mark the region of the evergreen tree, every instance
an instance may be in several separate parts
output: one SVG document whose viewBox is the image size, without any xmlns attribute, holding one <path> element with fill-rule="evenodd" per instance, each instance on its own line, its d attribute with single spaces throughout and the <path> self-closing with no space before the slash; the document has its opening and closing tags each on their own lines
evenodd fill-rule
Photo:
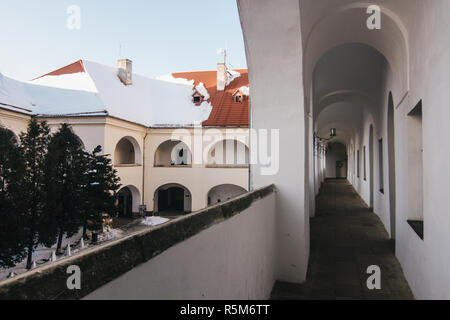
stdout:
<svg viewBox="0 0 450 320">
<path fill-rule="evenodd" d="M 22 180 L 24 171 L 23 160 L 17 144 L 17 140 L 14 134 L 10 131 L 6 129 L 0 128 L 0 267 L 12 267 L 17 263 L 23 260 L 26 255 L 23 227 L 23 222 L 21 214 L 21 200 L 24 190 L 22 190 L 20 184 Z"/>
<path fill-rule="evenodd" d="M 22 214 L 27 250 L 27 263 L 26 268 L 31 270 L 32 264 L 32 256 L 33 252 L 39 243 L 39 237 L 41 224 L 41 220 L 44 216 L 45 194 L 45 175 L 44 160 L 47 150 L 50 130 L 45 122 L 39 122 L 33 117 L 30 121 L 26 132 L 22 133 L 20 137 L 21 142 L 20 151 L 24 161 L 24 173 L 21 185 L 22 193 L 22 206 L 23 210 Z"/>
<path fill-rule="evenodd" d="M 75 135 L 67 124 L 63 124 L 61 127 L 51 138 L 45 163 L 46 171 L 47 200 L 46 207 L 46 215 L 42 229 L 46 231 L 41 234 L 41 241 L 48 246 L 54 243 L 57 237 L 57 253 L 61 252 L 63 236 L 71 237 L 78 232 L 81 224 L 81 220 L 80 213 L 82 209 L 85 183 L 85 178 L 84 174 L 86 166 L 84 164 L 85 158 L 80 139 Z"/>
<path fill-rule="evenodd" d="M 83 214 L 83 237 L 86 237 L 86 233 L 88 228 L 88 224 L 92 226 L 93 229 L 98 229 L 101 227 L 103 220 L 103 214 L 107 214 L 111 216 L 116 216 L 117 210 L 115 203 L 116 199 L 116 194 L 120 186 L 119 182 L 120 180 L 117 175 L 117 171 L 113 168 L 111 160 L 109 159 L 107 155 L 101 155 L 102 150 L 101 146 L 97 146 L 92 153 L 87 155 L 89 159 L 87 169 L 85 174 L 86 180 L 86 187 L 84 190 L 85 198 Z"/>
</svg>

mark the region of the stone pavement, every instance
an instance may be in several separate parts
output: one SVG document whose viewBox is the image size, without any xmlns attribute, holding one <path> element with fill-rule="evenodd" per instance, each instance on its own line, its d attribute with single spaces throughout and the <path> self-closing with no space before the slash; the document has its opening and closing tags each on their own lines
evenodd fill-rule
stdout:
<svg viewBox="0 0 450 320">
<path fill-rule="evenodd" d="M 307 300 L 353 299 L 360 300 L 389 300 L 394 299 L 409 300 L 414 298 L 399 263 L 394 254 L 394 245 L 378 216 L 371 212 L 346 180 L 327 180 L 324 184 L 320 194 L 317 199 L 316 217 L 311 219 L 311 252 L 306 283 L 300 285 L 280 282 L 275 284 L 272 294 L 272 299 Z M 381 269 L 381 290 L 369 290 L 366 283 L 369 276 L 366 272 L 370 265 L 378 265 Z"/>
</svg>

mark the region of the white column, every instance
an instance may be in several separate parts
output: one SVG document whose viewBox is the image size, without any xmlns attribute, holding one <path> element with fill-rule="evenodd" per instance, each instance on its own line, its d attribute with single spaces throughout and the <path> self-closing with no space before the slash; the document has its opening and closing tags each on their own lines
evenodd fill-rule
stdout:
<svg viewBox="0 0 450 320">
<path fill-rule="evenodd" d="M 305 164 L 306 147 L 305 116 L 302 71 L 302 50 L 299 5 L 298 0 L 238 0 L 239 11 L 244 35 L 252 94 L 252 124 L 254 129 L 280 129 L 280 162 L 279 171 L 273 175 L 261 175 L 261 165 L 254 165 L 252 169 L 254 187 L 260 187 L 274 183 L 278 189 L 277 198 L 277 280 L 299 283 L 305 281 L 309 251 L 309 213 L 307 209 Z"/>
</svg>

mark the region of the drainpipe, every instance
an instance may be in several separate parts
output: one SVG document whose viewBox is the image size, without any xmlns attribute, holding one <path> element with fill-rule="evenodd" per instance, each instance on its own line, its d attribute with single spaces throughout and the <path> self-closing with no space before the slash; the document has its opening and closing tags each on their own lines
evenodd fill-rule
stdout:
<svg viewBox="0 0 450 320">
<path fill-rule="evenodd" d="M 146 139 L 148 135 L 148 132 L 149 128 L 146 128 L 145 137 L 144 135 L 143 142 L 143 162 L 142 167 L 143 167 L 142 186 L 142 205 L 146 204 L 145 203 L 145 174 L 146 160 L 145 162 L 146 156 Z"/>
<path fill-rule="evenodd" d="M 252 142 L 251 138 L 252 136 L 251 131 L 253 126 L 252 125 L 252 116 L 251 99 L 249 95 L 249 122 L 248 126 L 249 142 L 250 149 L 249 150 L 249 158 L 248 177 L 248 192 L 253 191 L 252 169 L 252 160 L 251 158 L 252 154 L 251 145 L 252 147 Z"/>
</svg>

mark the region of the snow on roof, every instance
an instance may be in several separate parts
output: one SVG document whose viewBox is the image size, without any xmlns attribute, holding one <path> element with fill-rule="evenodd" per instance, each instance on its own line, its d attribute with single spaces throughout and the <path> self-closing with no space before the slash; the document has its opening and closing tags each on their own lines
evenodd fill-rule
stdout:
<svg viewBox="0 0 450 320">
<path fill-rule="evenodd" d="M 168 75 L 164 75 L 156 77 L 157 80 L 167 81 L 168 82 L 186 85 L 194 86 L 195 82 L 195 80 L 194 79 L 188 80 L 184 78 L 176 78 L 171 74 L 166 74 Z M 210 96 L 204 84 L 202 82 L 195 86 L 195 90 L 197 90 L 204 98 L 204 100 L 209 100 Z"/>
<path fill-rule="evenodd" d="M 229 83 L 222 92 L 217 90 L 217 71 L 201 71 L 174 73 L 170 76 L 165 76 L 168 78 L 182 79 L 185 81 L 192 81 L 193 78 L 198 92 L 202 83 L 209 95 L 209 101 L 213 108 L 207 120 L 201 124 L 206 127 L 249 127 L 249 99 L 244 99 L 241 104 L 235 102 L 233 95 L 236 91 L 249 86 L 248 73 L 248 69 L 239 69 L 237 70 L 228 70 L 228 79 Z"/>
<path fill-rule="evenodd" d="M 237 78 L 238 78 L 242 75 L 240 73 L 234 70 L 227 70 L 227 81 L 226 86 L 228 86 L 231 82 Z"/>
<path fill-rule="evenodd" d="M 202 121 L 208 118 L 212 108 L 209 103 L 204 102 L 199 106 L 195 106 L 192 100 L 193 88 L 193 84 L 186 84 L 170 83 L 159 80 L 151 79 L 138 75 L 133 75 L 133 84 L 129 86 L 124 86 L 117 77 L 115 68 L 107 67 L 96 63 L 88 62 L 84 62 L 85 68 L 93 80 L 103 101 L 108 108 L 108 112 L 112 115 L 136 122 L 152 126 L 159 124 L 178 124 L 187 125 Z"/>
<path fill-rule="evenodd" d="M 39 105 L 39 113 L 49 114 L 82 113 L 97 112 L 105 109 L 109 115 L 133 122 L 148 126 L 169 125 L 189 125 L 200 123 L 208 118 L 212 108 L 210 103 L 204 102 L 199 106 L 194 105 L 192 98 L 194 87 L 193 82 L 178 80 L 170 82 L 147 78 L 133 73 L 133 84 L 128 86 L 123 85 L 117 76 L 117 69 L 88 61 L 81 61 L 82 68 L 66 68 L 67 74 L 63 71 L 51 73 L 30 82 L 41 86 L 48 86 L 57 87 L 65 92 L 56 94 L 55 104 L 46 100 Z M 47 95 L 35 86 L 36 91 L 33 91 L 33 96 Z M 69 97 L 76 105 L 68 105 L 62 100 Z M 65 104 L 65 108 L 58 108 L 58 104 Z"/>
<path fill-rule="evenodd" d="M 234 95 L 238 92 L 239 92 L 246 96 L 249 96 L 249 87 L 247 86 L 243 86 L 241 87 L 235 91 L 236 92 L 232 95 Z"/>
<path fill-rule="evenodd" d="M 32 114 L 34 107 L 30 98 L 26 92 L 26 85 L 22 82 L 17 81 L 4 76 L 0 72 L 0 106 L 3 108 L 23 113 Z"/>
<path fill-rule="evenodd" d="M 34 114 L 43 116 L 62 115 L 79 115 L 97 113 L 105 113 L 107 112 L 103 103 L 98 94 L 93 92 L 48 87 L 40 85 L 28 84 L 27 87 L 27 92 L 33 102 L 34 106 L 33 110 Z"/>
<path fill-rule="evenodd" d="M 201 82 L 197 87 L 196 85 L 196 89 L 204 98 L 206 100 L 210 99 L 210 96 L 203 82 Z"/>
<path fill-rule="evenodd" d="M 98 92 L 97 88 L 89 75 L 85 72 L 79 72 L 77 73 L 56 75 L 46 75 L 31 81 L 33 84 L 64 89 L 74 89 L 83 91 L 94 92 Z"/>
<path fill-rule="evenodd" d="M 6 109 L 31 115 L 68 115 L 92 113 L 105 113 L 105 109 L 102 102 L 99 98 L 98 94 L 92 92 L 62 89 L 52 87 L 48 87 L 25 82 L 21 82 L 4 76 L 0 74 L 0 106 Z"/>
<path fill-rule="evenodd" d="M 237 89 L 248 96 L 248 70 L 228 70 L 228 84 L 225 91 L 218 92 L 216 88 L 217 78 L 217 71 L 194 72 L 171 74 L 154 79 L 133 74 L 132 85 L 125 86 L 117 77 L 117 69 L 88 61 L 80 60 L 74 63 L 35 79 L 27 83 L 17 81 L 0 75 L 0 107 L 24 113 L 53 117 L 62 116 L 83 116 L 108 115 L 150 127 L 182 127 L 202 124 L 206 126 L 248 126 L 248 100 L 239 105 L 233 102 L 232 95 Z M 192 96 L 196 90 L 205 98 L 200 106 L 194 104 Z"/>
<path fill-rule="evenodd" d="M 186 85 L 194 85 L 194 80 L 188 80 L 184 78 L 174 78 L 172 73 L 164 75 L 158 76 L 154 79 L 159 80 L 174 83 Z"/>
</svg>

